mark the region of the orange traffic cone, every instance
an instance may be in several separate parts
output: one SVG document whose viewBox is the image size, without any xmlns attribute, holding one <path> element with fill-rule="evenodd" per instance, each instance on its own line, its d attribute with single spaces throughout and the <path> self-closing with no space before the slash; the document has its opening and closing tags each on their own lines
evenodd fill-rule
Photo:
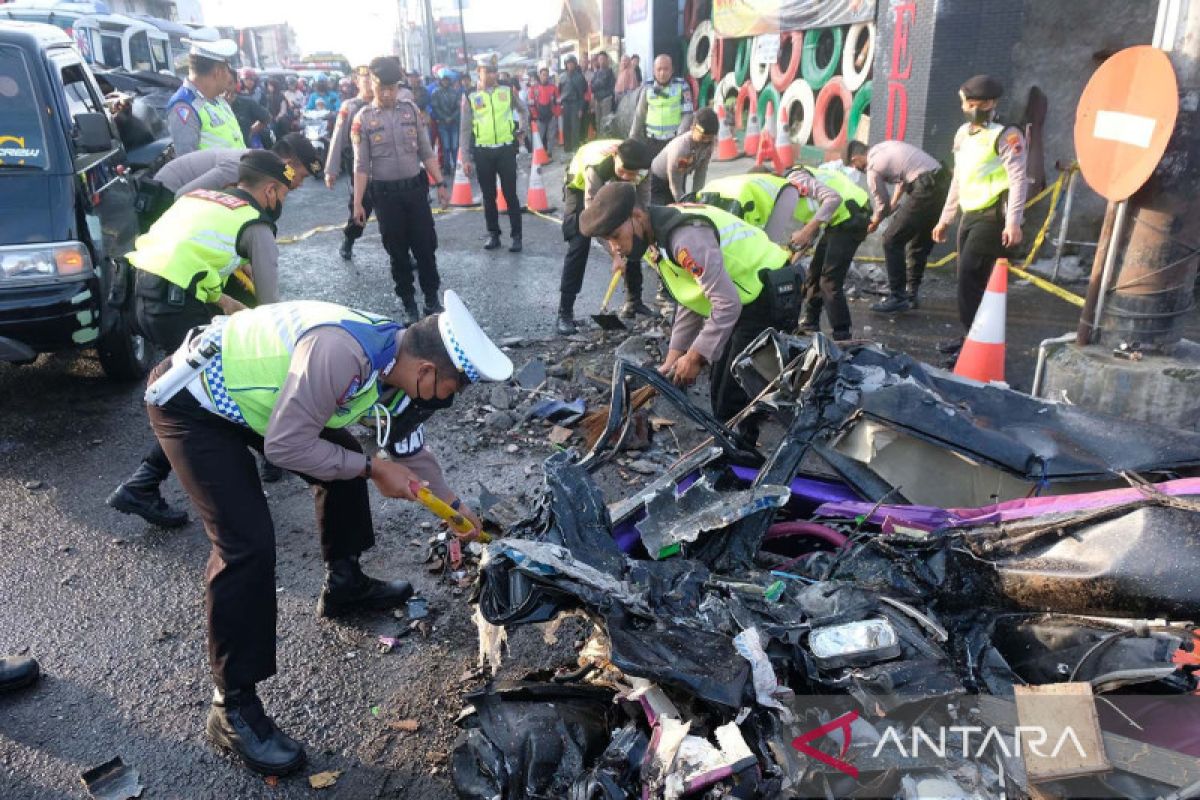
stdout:
<svg viewBox="0 0 1200 800">
<path fill-rule="evenodd" d="M 995 264 L 982 300 L 962 347 L 954 369 L 954 374 L 982 382 L 1004 381 L 1007 276 L 1009 263 L 1007 259 L 998 259 Z"/>
<path fill-rule="evenodd" d="M 713 157 L 715 161 L 729 161 L 738 158 L 737 144 L 732 135 L 728 121 L 727 115 L 723 105 L 717 105 L 717 112 L 719 123 L 719 131 L 716 152 Z"/>
<path fill-rule="evenodd" d="M 543 166 L 550 163 L 551 159 L 545 148 L 536 121 L 532 125 L 534 150 L 532 156 L 532 163 L 536 166 Z"/>
<path fill-rule="evenodd" d="M 755 161 L 756 166 L 760 166 L 769 161 L 774 165 L 774 160 L 775 150 L 774 146 L 775 134 L 775 128 L 774 119 L 769 116 L 765 118 L 765 122 L 760 135 L 760 142 Z"/>
<path fill-rule="evenodd" d="M 466 177 L 463 167 L 463 161 L 460 153 L 460 158 L 456 166 L 454 181 L 451 194 L 450 205 L 456 207 L 471 207 L 479 204 L 474 198 L 470 180 Z"/>
<path fill-rule="evenodd" d="M 756 113 L 751 113 L 746 126 L 743 143 L 743 153 L 748 156 L 754 157 L 758 151 L 760 143 L 761 128 Z"/>
<path fill-rule="evenodd" d="M 545 213 L 551 210 L 548 200 L 547 193 L 540 174 L 540 168 L 535 162 L 531 167 L 529 183 L 527 194 L 526 207 L 531 210 Z"/>
<path fill-rule="evenodd" d="M 795 161 L 794 148 L 789 134 L 787 108 L 782 106 L 779 111 L 778 129 L 774 144 L 776 171 L 782 175 L 792 166 Z"/>
<path fill-rule="evenodd" d="M 496 200 L 497 211 L 503 213 L 508 211 L 508 205 L 498 178 L 497 177 Z"/>
</svg>

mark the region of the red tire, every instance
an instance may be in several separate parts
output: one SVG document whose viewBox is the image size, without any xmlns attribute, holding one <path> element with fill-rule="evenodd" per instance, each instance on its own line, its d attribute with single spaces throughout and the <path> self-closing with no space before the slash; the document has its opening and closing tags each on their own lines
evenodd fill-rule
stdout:
<svg viewBox="0 0 1200 800">
<path fill-rule="evenodd" d="M 770 73 L 770 79 L 777 92 L 784 93 L 795 79 L 799 71 L 803 50 L 803 40 L 804 34 L 801 30 L 787 33 L 780 33 L 780 52 L 782 53 L 785 41 L 791 49 L 786 69 L 780 68 L 778 61 L 772 67 Z"/>
<path fill-rule="evenodd" d="M 837 76 L 829 80 L 821 89 L 816 99 L 814 112 L 813 141 L 814 145 L 824 148 L 838 148 L 846 145 L 848 138 L 850 112 L 853 101 L 852 94 L 841 77 Z M 830 106 L 836 100 L 841 104 L 840 126 L 836 134 L 829 134 Z"/>
<path fill-rule="evenodd" d="M 758 102 L 758 93 L 754 88 L 749 80 L 746 80 L 738 90 L 734 113 L 735 117 L 734 122 L 735 130 L 743 129 L 747 115 L 756 113 Z"/>
</svg>

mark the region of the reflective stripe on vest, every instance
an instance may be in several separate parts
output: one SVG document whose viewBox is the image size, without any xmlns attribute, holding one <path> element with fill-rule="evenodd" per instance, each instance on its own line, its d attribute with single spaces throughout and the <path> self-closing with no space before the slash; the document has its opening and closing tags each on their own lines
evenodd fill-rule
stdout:
<svg viewBox="0 0 1200 800">
<path fill-rule="evenodd" d="M 223 99 L 209 101 L 198 95 L 192 104 L 201 122 L 201 133 L 198 149 L 226 148 L 245 149 L 246 145 L 243 138 L 240 126 L 231 108 Z"/>
<path fill-rule="evenodd" d="M 710 181 L 696 194 L 698 202 L 720 208 L 759 228 L 765 227 L 781 190 L 789 184 L 787 180 L 778 176 L 762 174 L 732 175 Z"/>
<path fill-rule="evenodd" d="M 646 86 L 647 98 L 647 107 L 645 121 L 645 132 L 647 137 L 660 140 L 673 138 L 678 132 L 678 128 L 683 118 L 683 84 L 673 82 L 664 89 L 656 84 Z"/>
<path fill-rule="evenodd" d="M 515 125 L 513 117 L 514 106 L 510 89 L 500 86 L 491 92 L 475 91 L 468 96 L 473 118 L 472 126 L 475 143 L 481 146 L 492 146 L 510 143 L 514 138 Z"/>
<path fill-rule="evenodd" d="M 603 139 L 589 142 L 579 147 L 568 168 L 568 179 L 567 186 L 581 191 L 585 189 L 585 172 L 587 168 L 599 166 L 605 161 L 614 157 L 621 140 L 615 139 Z"/>
<path fill-rule="evenodd" d="M 156 275 L 186 290 L 195 283 L 195 297 L 202 302 L 215 304 L 223 293 L 225 282 L 236 269 L 247 262 L 236 250 L 237 237 L 246 225 L 263 218 L 260 213 L 250 202 L 231 194 L 207 190 L 197 190 L 181 197 L 154 223 L 147 233 L 139 236 L 128 259 L 136 268 Z"/>
<path fill-rule="evenodd" d="M 838 193 L 841 198 L 841 203 L 827 224 L 831 227 L 843 223 L 853 215 L 846 203 L 854 202 L 862 209 L 869 209 L 869 194 L 838 169 L 818 169 L 807 170 L 821 182 Z M 796 205 L 794 217 L 798 222 L 805 224 L 812 220 L 822 204 L 817 198 L 811 196 L 800 198 Z"/>
<path fill-rule="evenodd" d="M 380 316 L 330 303 L 311 301 L 299 301 L 266 305 L 232 315 L 224 323 L 222 332 L 221 363 L 218 373 L 205 373 L 205 387 L 217 408 L 232 403 L 235 412 L 221 414 L 264 435 L 281 388 L 288 376 L 293 353 L 300 337 L 318 326 L 337 326 L 350 333 L 370 359 L 373 370 L 363 386 L 351 384 L 325 428 L 343 428 L 365 417 L 380 400 L 379 382 L 381 373 L 395 357 L 397 349 L 397 333 L 403 329 L 398 323 Z M 404 395 L 398 391 L 388 407 L 393 410 Z"/>
<path fill-rule="evenodd" d="M 959 204 L 963 211 L 975 211 L 990 207 L 1008 187 L 1007 172 L 997 150 L 997 141 L 1005 126 L 997 123 L 991 123 L 972 135 L 969 131 L 961 137 L 954 153 L 955 175 L 957 179 Z"/>
<path fill-rule="evenodd" d="M 679 204 L 671 207 L 682 211 L 683 221 L 698 219 L 703 220 L 715 230 L 719 241 L 725 270 L 736 288 L 742 305 L 747 305 L 757 299 L 763 287 L 758 274 L 763 269 L 780 269 L 788 264 L 788 253 L 770 241 L 764 232 L 729 213 L 718 208 L 695 204 Z M 697 279 L 690 269 L 679 266 L 660 250 L 657 260 L 649 263 L 658 270 L 666 287 L 678 303 L 705 317 L 711 316 L 711 305 Z M 663 234 L 655 233 L 665 243 L 676 224 Z"/>
</svg>

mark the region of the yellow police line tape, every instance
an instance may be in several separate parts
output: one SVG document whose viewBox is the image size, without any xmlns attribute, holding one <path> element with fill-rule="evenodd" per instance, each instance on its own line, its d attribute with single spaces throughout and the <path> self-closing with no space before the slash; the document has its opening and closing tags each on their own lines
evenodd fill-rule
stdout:
<svg viewBox="0 0 1200 800">
<path fill-rule="evenodd" d="M 1049 228 L 1054 219 L 1065 178 L 1072 172 L 1078 169 L 1078 165 L 1073 165 L 1068 169 L 1061 172 L 1055 182 L 1027 201 L 1025 205 L 1027 210 L 1047 197 L 1051 198 L 1048 212 L 1036 236 L 1025 261 L 1026 265 L 1033 263 L 1046 237 Z M 1084 298 L 1010 263 L 1009 271 L 1039 288 L 1069 303 L 1080 307 L 1084 306 Z M 296 236 L 282 237 L 276 241 L 280 244 L 293 244 L 307 239 L 316 234 L 341 229 L 343 225 L 325 225 L 316 227 Z M 928 264 L 929 269 L 947 265 L 957 258 L 958 253 L 955 251 L 938 260 Z M 560 225 L 562 220 L 551 215 L 525 208 L 528 213 Z M 854 259 L 866 262 L 882 263 L 884 259 L 879 257 L 861 256 Z M 450 209 L 434 208 L 433 214 L 447 214 Z M 466 210 L 480 210 L 480 206 L 460 207 Z"/>
</svg>

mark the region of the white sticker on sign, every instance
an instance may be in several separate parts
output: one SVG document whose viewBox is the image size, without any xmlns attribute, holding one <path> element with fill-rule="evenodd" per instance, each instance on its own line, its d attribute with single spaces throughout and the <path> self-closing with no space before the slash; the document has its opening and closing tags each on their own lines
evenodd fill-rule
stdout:
<svg viewBox="0 0 1200 800">
<path fill-rule="evenodd" d="M 759 35 L 754 39 L 752 51 L 752 61 L 756 64 L 773 64 L 777 62 L 780 45 L 780 36 L 776 33 Z"/>
<path fill-rule="evenodd" d="M 1114 111 L 1102 111 L 1097 112 L 1093 132 L 1095 138 L 1120 142 L 1143 148 L 1149 147 L 1156 125 L 1155 118 Z"/>
</svg>

